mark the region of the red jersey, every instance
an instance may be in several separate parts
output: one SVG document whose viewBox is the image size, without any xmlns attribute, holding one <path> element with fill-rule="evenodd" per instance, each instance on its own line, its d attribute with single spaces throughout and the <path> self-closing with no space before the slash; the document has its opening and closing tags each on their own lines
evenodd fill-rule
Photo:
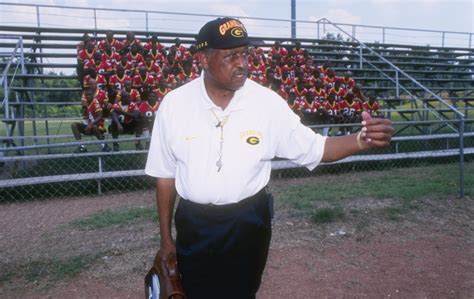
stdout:
<svg viewBox="0 0 474 299">
<path fill-rule="evenodd" d="M 285 79 L 281 78 L 282 85 L 285 89 L 285 90 L 289 91 L 290 89 L 294 88 L 296 84 L 296 80 L 293 78 L 288 77 Z"/>
<path fill-rule="evenodd" d="M 288 72 L 288 77 L 292 79 L 294 79 L 296 76 L 296 68 L 295 66 L 291 66 L 285 65 L 281 67 L 281 72 L 284 73 L 285 71 Z"/>
<path fill-rule="evenodd" d="M 322 104 L 319 102 L 315 100 L 314 99 L 311 103 L 307 103 L 309 102 L 305 100 L 303 104 L 302 109 L 307 113 L 315 113 L 320 109 L 322 108 Z"/>
<path fill-rule="evenodd" d="M 121 65 L 124 69 L 126 74 L 130 76 L 131 76 L 135 75 L 133 74 L 134 70 L 134 66 L 128 61 L 124 64 L 121 60 L 118 65 Z"/>
<path fill-rule="evenodd" d="M 183 84 L 191 81 L 199 77 L 199 76 L 196 72 L 192 71 L 188 75 L 183 71 L 177 74 L 176 79 L 176 80 Z"/>
<path fill-rule="evenodd" d="M 265 65 L 261 64 L 254 65 L 256 64 L 252 63 L 250 65 L 249 63 L 248 69 L 250 76 L 249 78 L 254 81 L 261 84 L 265 81 Z"/>
<path fill-rule="evenodd" d="M 132 84 L 133 88 L 138 89 L 144 89 L 149 86 L 153 88 L 156 84 L 154 76 L 147 74 L 144 79 L 140 74 L 133 76 L 133 82 Z"/>
<path fill-rule="evenodd" d="M 134 102 L 130 102 L 129 104 L 122 104 L 119 100 L 117 103 L 113 104 L 112 109 L 117 112 L 121 111 L 129 113 L 132 113 L 139 110 L 138 105 L 139 107 L 138 103 Z M 133 118 L 129 116 L 121 114 L 119 114 L 118 117 L 120 122 L 124 124 L 128 124 L 132 122 Z"/>
<path fill-rule="evenodd" d="M 101 105 L 98 100 L 94 98 L 90 104 L 86 102 L 85 104 L 87 116 L 87 123 L 90 124 L 96 119 L 97 119 L 99 113 L 103 111 L 103 109 Z M 103 127 L 104 125 L 104 120 L 103 118 L 98 122 L 95 124 L 99 127 Z"/>
<path fill-rule="evenodd" d="M 340 102 L 340 108 L 343 115 L 348 116 L 353 116 L 357 113 L 360 113 L 361 111 L 361 107 L 359 103 L 357 102 L 348 103 L 345 99 L 344 101 Z"/>
<path fill-rule="evenodd" d="M 380 107 L 379 103 L 375 101 L 374 101 L 372 105 L 371 106 L 369 102 L 366 102 L 362 103 L 362 109 L 363 111 L 367 111 L 370 115 L 374 115 L 379 111 Z"/>
<path fill-rule="evenodd" d="M 322 103 L 327 100 L 327 94 L 325 90 L 321 88 L 322 89 L 311 88 L 309 91 L 313 94 L 314 98 L 314 102 L 315 101 Z"/>
<path fill-rule="evenodd" d="M 270 56 L 273 56 L 275 54 L 279 54 L 282 59 L 288 55 L 288 51 L 284 47 L 280 47 L 277 49 L 274 47 L 273 46 L 270 50 Z"/>
<path fill-rule="evenodd" d="M 300 68 L 303 73 L 305 78 L 308 78 L 314 76 L 312 75 L 315 68 L 313 65 L 309 65 L 305 64 L 304 65 L 300 67 Z"/>
<path fill-rule="evenodd" d="M 98 45 L 98 47 L 101 51 L 105 53 L 106 51 L 106 46 L 109 45 L 111 46 L 112 52 L 117 52 L 121 50 L 122 48 L 122 43 L 118 40 L 114 38 L 110 42 L 106 39 L 101 40 Z"/>
<path fill-rule="evenodd" d="M 96 48 L 95 48 L 91 51 L 93 52 L 89 52 L 85 49 L 83 49 L 79 52 L 78 56 L 78 60 L 82 62 L 84 65 L 94 60 L 94 55 L 96 51 Z"/>
<path fill-rule="evenodd" d="M 97 89 L 101 90 L 105 90 L 107 86 L 107 81 L 103 75 L 99 74 L 97 74 L 97 75 L 94 79 L 89 75 L 84 76 L 83 81 L 83 87 L 85 88 L 89 88 L 90 86 L 90 81 L 93 79 L 96 81 Z"/>
<path fill-rule="evenodd" d="M 293 48 L 291 51 L 292 56 L 294 56 L 297 63 L 303 64 L 305 61 L 305 50 L 302 48 L 299 49 Z"/>
<path fill-rule="evenodd" d="M 134 56 L 131 52 L 127 54 L 127 59 L 132 65 L 135 69 L 140 63 L 144 63 L 144 59 L 142 55 L 140 53 L 136 53 Z"/>
<path fill-rule="evenodd" d="M 350 78 L 346 79 L 345 77 L 340 77 L 338 78 L 341 83 L 341 87 L 346 89 L 347 90 L 353 90 L 351 89 L 355 86 L 355 82 L 354 79 Z"/>
<path fill-rule="evenodd" d="M 168 74 L 168 76 L 167 77 L 161 76 L 160 80 L 163 79 L 164 79 L 167 85 L 171 86 L 175 86 L 177 83 L 175 76 L 172 74 Z"/>
<path fill-rule="evenodd" d="M 150 42 L 146 42 L 143 46 L 143 50 L 151 53 L 153 49 L 156 49 L 156 52 L 158 52 L 165 48 L 166 47 L 162 44 L 158 42 L 153 43 L 152 41 L 148 41 Z"/>
<path fill-rule="evenodd" d="M 156 112 L 158 111 L 160 105 L 160 101 L 157 101 L 153 106 L 148 103 L 148 101 L 144 101 L 144 102 L 140 104 L 139 111 L 143 121 L 145 122 L 145 129 L 148 128 L 152 128 L 154 120 L 156 116 Z"/>
<path fill-rule="evenodd" d="M 161 88 L 154 89 L 153 92 L 157 95 L 158 101 L 159 102 L 161 103 L 165 95 L 171 91 L 171 90 L 172 89 L 167 87 L 163 89 Z"/>
<path fill-rule="evenodd" d="M 337 90 L 333 87 L 327 92 L 328 96 L 330 94 L 334 94 L 336 102 L 338 102 L 342 101 L 347 94 L 347 90 L 342 88 L 340 88 Z"/>
<path fill-rule="evenodd" d="M 156 52 L 151 51 L 149 54 L 151 56 L 153 63 L 157 65 L 161 68 L 162 67 L 164 62 L 166 59 L 165 55 L 162 55 L 164 54 L 158 51 Z"/>
<path fill-rule="evenodd" d="M 125 74 L 121 77 L 118 76 L 120 75 L 115 74 L 111 76 L 109 80 L 109 86 L 113 88 L 114 90 L 118 91 L 122 90 L 123 87 L 124 89 L 124 84 L 126 80 L 132 81 L 132 78 L 128 75 Z"/>
<path fill-rule="evenodd" d="M 328 91 L 334 87 L 336 81 L 336 77 L 331 77 L 325 76 L 323 80 L 323 85 L 324 83 L 325 87 Z"/>
<path fill-rule="evenodd" d="M 306 88 L 304 88 L 301 90 L 300 90 L 296 87 L 290 89 L 289 94 L 294 94 L 295 98 L 295 102 L 299 102 L 297 103 L 302 107 L 306 99 L 307 92 L 308 92 Z"/>
<path fill-rule="evenodd" d="M 286 91 L 284 86 L 283 85 L 279 85 L 281 86 L 276 90 L 277 94 L 279 94 L 283 99 L 287 101 L 289 97 L 289 95 L 287 91 Z"/>
<path fill-rule="evenodd" d="M 324 110 L 329 114 L 329 115 L 334 116 L 338 115 L 340 112 L 340 107 L 339 103 L 335 102 L 335 100 L 332 104 L 328 101 L 325 101 L 323 105 Z"/>
<path fill-rule="evenodd" d="M 116 52 L 112 52 L 110 55 L 105 52 L 104 52 L 101 57 L 102 61 L 104 61 L 108 63 L 114 68 L 120 62 L 121 58 L 121 56 Z"/>
<path fill-rule="evenodd" d="M 117 97 L 116 102 L 119 102 L 122 96 L 122 92 L 129 92 L 130 96 L 130 100 L 133 102 L 141 102 L 141 96 L 138 90 L 137 90 L 133 88 L 129 91 L 127 91 L 124 89 L 120 92 L 118 93 Z"/>
</svg>

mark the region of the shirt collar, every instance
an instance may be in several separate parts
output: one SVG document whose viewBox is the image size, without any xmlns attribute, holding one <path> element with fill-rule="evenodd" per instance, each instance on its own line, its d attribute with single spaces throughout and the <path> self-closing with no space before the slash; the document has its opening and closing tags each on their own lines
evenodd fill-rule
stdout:
<svg viewBox="0 0 474 299">
<path fill-rule="evenodd" d="M 244 85 L 239 89 L 235 93 L 225 111 L 228 112 L 234 111 L 241 110 L 245 108 L 245 96 L 246 92 L 247 79 Z M 198 80 L 200 80 L 200 84 L 199 84 L 201 92 L 202 97 L 202 108 L 206 110 L 215 109 L 220 108 L 212 101 L 208 95 L 204 82 L 204 77 L 205 75 L 203 70 Z"/>
</svg>

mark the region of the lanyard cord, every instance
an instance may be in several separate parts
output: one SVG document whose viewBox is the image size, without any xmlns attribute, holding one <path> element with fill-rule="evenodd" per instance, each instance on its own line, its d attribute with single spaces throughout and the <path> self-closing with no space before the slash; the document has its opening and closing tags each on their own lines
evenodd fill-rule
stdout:
<svg viewBox="0 0 474 299">
<path fill-rule="evenodd" d="M 218 117 L 214 110 L 211 110 L 211 111 L 215 117 L 218 122 L 215 127 L 220 129 L 219 148 L 218 160 L 217 160 L 216 164 L 217 168 L 217 172 L 221 172 L 220 171 L 223 165 L 222 159 L 223 155 L 224 132 L 224 127 L 227 121 L 229 116 L 228 115 L 221 118 Z"/>
</svg>

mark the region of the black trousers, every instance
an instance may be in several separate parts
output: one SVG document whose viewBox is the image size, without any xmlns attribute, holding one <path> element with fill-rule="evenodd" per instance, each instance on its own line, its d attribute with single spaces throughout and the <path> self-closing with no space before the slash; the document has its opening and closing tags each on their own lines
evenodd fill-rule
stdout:
<svg viewBox="0 0 474 299">
<path fill-rule="evenodd" d="M 185 199 L 180 200 L 175 215 L 175 221 L 177 232 L 177 238 L 176 242 L 178 267 L 182 277 L 183 286 L 188 299 L 227 298 L 243 299 L 254 298 L 260 284 L 263 271 L 266 263 L 271 236 L 271 221 L 273 210 L 273 198 L 264 188 L 255 195 L 238 203 L 218 206 L 197 204 Z"/>
</svg>

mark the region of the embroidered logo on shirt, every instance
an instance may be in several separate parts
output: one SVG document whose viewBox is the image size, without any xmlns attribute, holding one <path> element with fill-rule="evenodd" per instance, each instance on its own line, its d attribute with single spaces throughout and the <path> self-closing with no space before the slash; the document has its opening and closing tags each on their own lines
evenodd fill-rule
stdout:
<svg viewBox="0 0 474 299">
<path fill-rule="evenodd" d="M 254 136 L 251 136 L 247 138 L 246 141 L 247 143 L 251 145 L 255 145 L 259 144 L 260 140 L 258 137 Z"/>
<path fill-rule="evenodd" d="M 186 136 L 185 139 L 185 141 L 189 141 L 195 139 L 199 138 L 197 137 L 199 136 Z"/>
</svg>

